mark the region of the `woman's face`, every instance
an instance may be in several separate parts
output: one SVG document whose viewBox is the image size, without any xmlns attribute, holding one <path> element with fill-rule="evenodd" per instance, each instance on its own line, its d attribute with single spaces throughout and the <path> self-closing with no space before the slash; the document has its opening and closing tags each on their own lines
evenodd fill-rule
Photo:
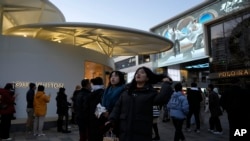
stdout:
<svg viewBox="0 0 250 141">
<path fill-rule="evenodd" d="M 135 75 L 135 78 L 136 82 L 140 82 L 141 83 L 149 81 L 148 80 L 148 78 L 146 72 L 145 73 L 144 69 L 139 69 Z"/>
<path fill-rule="evenodd" d="M 111 85 L 116 85 L 120 82 L 120 78 L 119 77 L 116 73 L 112 73 L 110 79 L 110 80 Z"/>
</svg>

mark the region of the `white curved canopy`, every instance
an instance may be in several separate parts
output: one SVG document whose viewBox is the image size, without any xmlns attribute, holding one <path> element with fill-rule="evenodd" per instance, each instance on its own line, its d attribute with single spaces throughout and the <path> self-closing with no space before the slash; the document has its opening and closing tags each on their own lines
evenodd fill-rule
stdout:
<svg viewBox="0 0 250 141">
<path fill-rule="evenodd" d="M 152 33 L 134 29 L 100 24 L 80 23 L 58 23 L 56 24 L 39 24 L 25 25 L 12 28 L 3 33 L 6 35 L 10 35 L 28 37 L 58 42 L 58 43 L 71 44 L 75 46 L 85 47 L 105 54 L 111 57 L 116 56 L 128 56 L 148 54 L 152 54 L 157 53 L 171 49 L 172 45 L 173 45 L 171 41 L 167 39 Z"/>
</svg>

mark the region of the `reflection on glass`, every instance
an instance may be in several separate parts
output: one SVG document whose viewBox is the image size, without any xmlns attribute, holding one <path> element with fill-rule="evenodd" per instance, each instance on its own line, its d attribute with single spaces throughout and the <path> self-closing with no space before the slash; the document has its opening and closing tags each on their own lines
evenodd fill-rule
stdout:
<svg viewBox="0 0 250 141">
<path fill-rule="evenodd" d="M 218 24 L 213 26 L 212 26 L 210 30 L 211 30 L 211 38 L 212 40 L 217 38 L 221 38 L 224 37 L 223 32 L 223 24 Z"/>
<path fill-rule="evenodd" d="M 224 23 L 224 33 L 225 37 L 229 37 L 230 36 L 233 29 L 242 21 L 241 18 L 237 18 L 233 19 Z"/>
</svg>

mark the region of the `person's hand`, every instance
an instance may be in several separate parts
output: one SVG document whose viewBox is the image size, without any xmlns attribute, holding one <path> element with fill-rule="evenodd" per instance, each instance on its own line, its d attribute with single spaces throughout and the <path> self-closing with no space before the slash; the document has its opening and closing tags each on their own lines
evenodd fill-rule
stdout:
<svg viewBox="0 0 250 141">
<path fill-rule="evenodd" d="M 109 114 L 109 112 L 103 112 L 102 115 L 106 118 L 108 118 Z"/>
<path fill-rule="evenodd" d="M 109 132 L 113 130 L 113 123 L 111 121 L 107 121 L 106 123 L 105 121 L 105 126 L 104 130 L 105 132 Z"/>
<path fill-rule="evenodd" d="M 112 121 L 107 121 L 106 123 L 105 121 L 105 126 L 109 125 L 111 122 Z"/>
</svg>

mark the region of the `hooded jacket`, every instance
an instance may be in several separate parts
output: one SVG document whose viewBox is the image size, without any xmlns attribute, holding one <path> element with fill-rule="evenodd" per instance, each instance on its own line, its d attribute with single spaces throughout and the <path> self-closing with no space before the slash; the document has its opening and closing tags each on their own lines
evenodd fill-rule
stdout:
<svg viewBox="0 0 250 141">
<path fill-rule="evenodd" d="M 189 106 L 186 96 L 184 96 L 180 91 L 178 92 L 174 92 L 174 93 L 171 98 L 168 104 L 167 103 L 167 107 L 170 111 L 170 116 L 178 119 L 185 119 L 189 111 Z M 173 101 L 176 100 L 176 104 L 173 103 L 172 101 Z"/>
<path fill-rule="evenodd" d="M 45 116 L 47 111 L 47 104 L 50 100 L 50 96 L 47 96 L 43 91 L 39 91 L 35 94 L 34 101 L 34 110 L 35 116 Z"/>
</svg>

